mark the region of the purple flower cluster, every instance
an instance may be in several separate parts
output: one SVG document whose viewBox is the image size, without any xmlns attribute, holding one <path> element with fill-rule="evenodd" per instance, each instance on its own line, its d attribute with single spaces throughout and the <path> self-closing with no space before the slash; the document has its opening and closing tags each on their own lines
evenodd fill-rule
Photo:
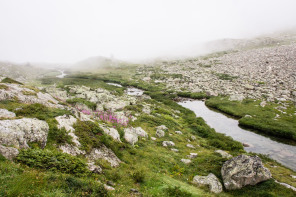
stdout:
<svg viewBox="0 0 296 197">
<path fill-rule="evenodd" d="M 80 111 L 84 114 L 89 115 L 91 115 L 98 118 L 103 121 L 109 122 L 122 125 L 123 126 L 127 126 L 129 121 L 129 118 L 120 118 L 111 111 L 100 111 L 94 110 L 96 111 L 84 110 L 86 109 L 81 110 L 77 109 Z"/>
</svg>

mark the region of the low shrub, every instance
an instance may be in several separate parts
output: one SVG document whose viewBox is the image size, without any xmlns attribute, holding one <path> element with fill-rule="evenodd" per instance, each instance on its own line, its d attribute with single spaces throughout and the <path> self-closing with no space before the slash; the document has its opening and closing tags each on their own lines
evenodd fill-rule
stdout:
<svg viewBox="0 0 296 197">
<path fill-rule="evenodd" d="M 87 167 L 87 164 L 81 159 L 80 158 L 63 153 L 50 151 L 51 150 L 33 149 L 22 149 L 16 159 L 16 161 L 26 165 L 30 167 L 34 167 L 53 171 L 59 171 L 64 173 L 73 174 L 80 176 L 84 176 L 90 172 Z"/>
<path fill-rule="evenodd" d="M 180 189 L 180 187 L 174 186 L 176 187 L 171 187 L 165 188 L 165 193 L 168 195 L 166 196 L 175 197 L 192 197 L 192 194 L 186 191 Z"/>
<path fill-rule="evenodd" d="M 33 104 L 32 104 L 25 106 L 21 109 L 16 111 L 16 115 L 19 116 L 29 117 L 33 118 L 37 118 L 41 120 L 45 120 L 59 116 L 64 115 L 69 115 L 71 114 L 69 111 L 61 109 L 49 108 L 41 104 L 37 103 Z"/>
<path fill-rule="evenodd" d="M 1 81 L 1 83 L 5 83 L 18 84 L 23 85 L 23 83 L 17 81 L 7 77 Z"/>
</svg>

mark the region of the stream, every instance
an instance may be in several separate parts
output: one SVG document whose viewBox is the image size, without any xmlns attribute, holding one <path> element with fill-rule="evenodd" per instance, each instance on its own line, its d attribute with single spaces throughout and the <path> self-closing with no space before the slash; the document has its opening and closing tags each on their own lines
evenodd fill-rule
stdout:
<svg viewBox="0 0 296 197">
<path fill-rule="evenodd" d="M 283 165 L 295 171 L 296 171 L 296 146 L 289 145 L 278 142 L 266 137 L 247 130 L 243 129 L 238 126 L 238 120 L 233 119 L 226 116 L 220 113 L 214 111 L 207 108 L 204 102 L 196 100 L 194 101 L 188 101 L 177 103 L 184 107 L 189 109 L 196 113 L 196 117 L 202 117 L 206 121 L 208 125 L 215 129 L 217 132 L 226 134 L 226 135 L 230 136 L 235 140 L 250 145 L 249 147 L 245 147 L 246 152 L 250 152 L 264 154 L 273 159 L 277 161 Z"/>
<path fill-rule="evenodd" d="M 63 70 L 57 70 L 62 73 L 61 74 L 55 77 L 59 78 L 63 78 L 68 74 L 65 74 Z"/>
<path fill-rule="evenodd" d="M 296 146 L 289 145 L 282 143 L 276 141 L 264 136 L 255 133 L 241 128 L 238 124 L 238 120 L 233 119 L 228 117 L 227 116 L 209 109 L 205 104 L 204 101 L 195 100 L 193 101 L 189 101 L 179 102 L 180 105 L 191 110 L 195 113 L 197 117 L 202 117 L 206 121 L 208 125 L 216 130 L 216 132 L 223 133 L 231 137 L 235 140 L 249 145 L 249 147 L 243 147 L 248 152 L 252 152 L 266 155 L 271 158 L 277 161 L 283 165 L 295 171 L 296 171 Z M 137 96 L 142 95 L 144 91 L 133 87 L 128 87 L 126 92 L 128 95 Z M 116 86 L 121 86 L 120 84 L 110 83 L 108 84 Z"/>
</svg>

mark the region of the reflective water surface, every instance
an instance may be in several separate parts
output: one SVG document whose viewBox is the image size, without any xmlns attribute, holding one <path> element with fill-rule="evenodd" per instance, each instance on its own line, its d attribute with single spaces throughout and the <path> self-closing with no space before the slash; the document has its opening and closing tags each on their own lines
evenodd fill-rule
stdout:
<svg viewBox="0 0 296 197">
<path fill-rule="evenodd" d="M 187 101 L 181 102 L 179 104 L 195 112 L 196 116 L 201 117 L 206 121 L 208 125 L 215 129 L 217 132 L 226 134 L 236 140 L 247 144 L 251 147 L 245 147 L 245 151 L 259 153 L 268 155 L 271 158 L 277 161 L 283 165 L 295 171 L 296 171 L 296 146 L 289 145 L 278 142 L 266 137 L 247 130 L 243 129 L 238 126 L 238 120 L 233 119 L 226 116 L 220 113 L 214 111 L 207 108 L 203 101 Z"/>
</svg>

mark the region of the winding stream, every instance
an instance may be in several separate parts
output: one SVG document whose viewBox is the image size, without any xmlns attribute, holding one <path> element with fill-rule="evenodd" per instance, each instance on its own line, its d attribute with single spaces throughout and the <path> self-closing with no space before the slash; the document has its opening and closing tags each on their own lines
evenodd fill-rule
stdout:
<svg viewBox="0 0 296 197">
<path fill-rule="evenodd" d="M 62 75 L 55 76 L 58 78 L 63 78 L 68 74 L 65 74 L 63 70 L 57 70 L 62 73 L 60 74 Z"/>
<path fill-rule="evenodd" d="M 271 158 L 277 161 L 283 165 L 295 171 L 296 171 L 296 146 L 293 146 L 277 142 L 269 138 L 241 128 L 238 125 L 238 121 L 234 119 L 228 117 L 220 113 L 213 111 L 206 107 L 205 103 L 202 101 L 186 101 L 177 103 L 195 112 L 196 116 L 201 117 L 206 121 L 208 125 L 215 129 L 217 132 L 225 134 L 240 142 L 250 145 L 250 147 L 245 147 L 246 152 L 253 152 L 267 155 Z"/>
</svg>

